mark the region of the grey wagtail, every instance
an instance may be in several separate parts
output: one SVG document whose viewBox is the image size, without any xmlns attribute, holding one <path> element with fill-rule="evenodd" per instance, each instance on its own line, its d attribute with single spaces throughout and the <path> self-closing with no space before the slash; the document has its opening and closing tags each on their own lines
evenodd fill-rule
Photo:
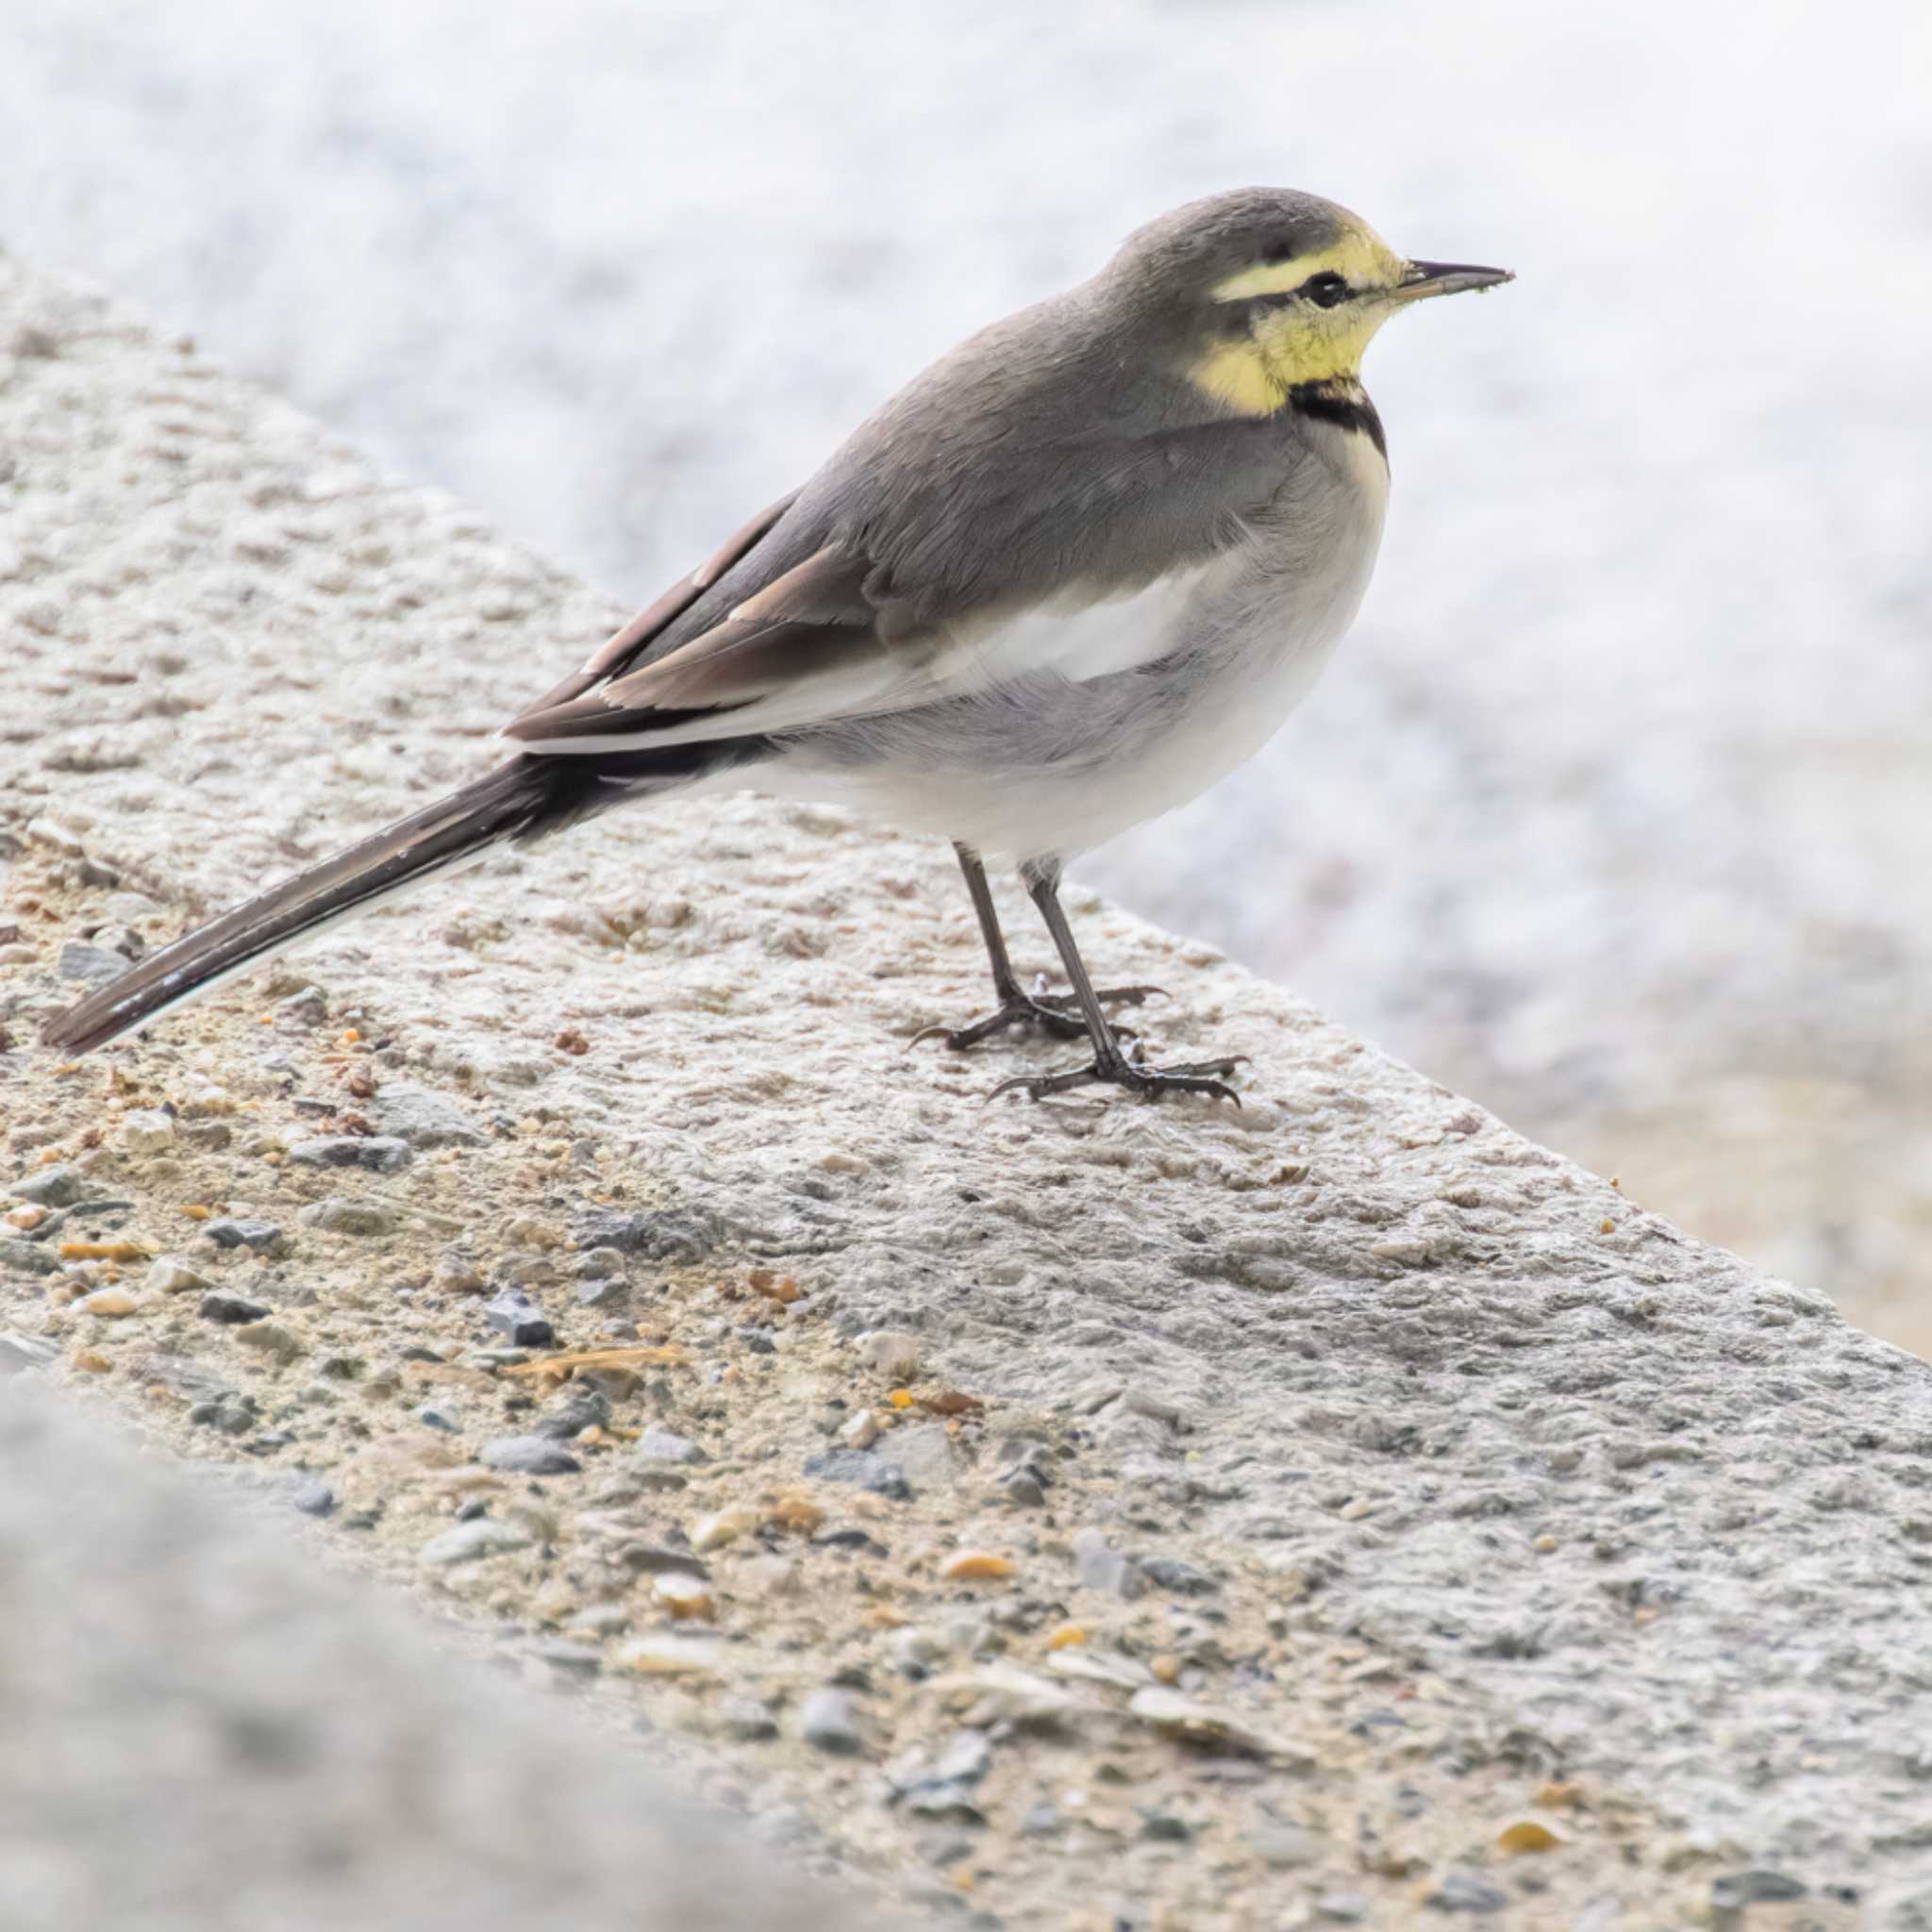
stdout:
<svg viewBox="0 0 1932 1932">
<path fill-rule="evenodd" d="M 1092 279 L 985 328 L 938 361 L 864 422 L 808 481 L 753 520 L 505 728 L 517 754 L 491 774 L 192 931 L 55 1018 L 44 1038 L 71 1053 L 98 1047 L 313 930 L 508 841 L 528 842 L 615 806 L 722 788 L 845 803 L 884 822 L 952 839 L 991 955 L 997 1010 L 944 1036 L 961 1049 L 1014 1024 L 1091 1041 L 1089 1064 L 1002 1084 L 1039 1097 L 1102 1081 L 1148 1096 L 1179 1090 L 1231 1099 L 1232 1058 L 1158 1068 L 1124 1048 L 1108 1011 L 1156 990 L 1093 988 L 1057 894 L 1066 859 L 1191 798 L 1258 750 L 1308 689 L 1358 608 L 1377 550 L 1389 481 L 1383 427 L 1358 375 L 1363 350 L 1388 316 L 1419 300 L 1508 281 L 1506 270 L 1405 259 L 1346 208 L 1301 192 L 1256 187 L 1192 202 L 1139 228 Z M 1058 950 L 1072 995 L 1028 995 L 1014 974 L 985 876 L 983 854 L 1014 861 Z"/>
</svg>

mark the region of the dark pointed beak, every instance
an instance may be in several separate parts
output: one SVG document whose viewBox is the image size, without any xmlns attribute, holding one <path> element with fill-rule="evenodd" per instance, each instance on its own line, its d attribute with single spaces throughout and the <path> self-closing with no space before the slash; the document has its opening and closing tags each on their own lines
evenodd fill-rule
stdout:
<svg viewBox="0 0 1932 1932">
<path fill-rule="evenodd" d="M 1514 280 L 1513 272 L 1491 267 L 1418 260 L 1409 262 L 1400 284 L 1391 293 L 1391 300 L 1401 303 L 1469 291 L 1486 289 Z"/>
</svg>

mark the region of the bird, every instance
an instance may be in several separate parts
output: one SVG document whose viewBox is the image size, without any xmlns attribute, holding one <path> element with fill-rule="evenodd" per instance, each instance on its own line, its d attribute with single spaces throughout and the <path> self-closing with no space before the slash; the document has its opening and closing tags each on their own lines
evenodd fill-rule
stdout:
<svg viewBox="0 0 1932 1932">
<path fill-rule="evenodd" d="M 995 1007 L 942 1037 L 961 1052 L 1010 1028 L 1088 1042 L 1088 1059 L 1000 1083 L 1038 1100 L 1096 1083 L 1145 1097 L 1190 1092 L 1235 1102 L 1240 1056 L 1156 1067 L 1116 1014 L 1160 990 L 1092 985 L 1059 898 L 1064 866 L 1108 838 L 1190 800 L 1256 753 L 1306 694 L 1357 613 L 1379 547 L 1389 480 L 1385 429 L 1360 377 L 1364 349 L 1389 317 L 1421 301 L 1513 280 L 1506 270 L 1405 258 L 1341 205 L 1300 191 L 1255 186 L 1191 201 L 1136 228 L 1093 276 L 973 334 L 875 409 L 803 485 L 761 512 L 503 728 L 511 755 L 485 775 L 218 916 L 53 1018 L 44 1041 L 76 1056 L 135 1029 L 320 928 L 511 842 L 528 844 L 608 809 L 728 789 L 847 806 L 872 821 L 952 841 L 990 958 Z M 1025 991 L 1010 959 L 986 873 L 988 859 L 1015 866 L 1056 947 L 1071 991 Z"/>
</svg>

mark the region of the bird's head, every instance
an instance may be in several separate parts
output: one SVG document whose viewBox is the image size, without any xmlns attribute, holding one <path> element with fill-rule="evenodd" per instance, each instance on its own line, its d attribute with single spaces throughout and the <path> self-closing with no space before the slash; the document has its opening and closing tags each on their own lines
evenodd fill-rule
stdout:
<svg viewBox="0 0 1932 1932">
<path fill-rule="evenodd" d="M 1158 318 L 1165 340 L 1176 343 L 1181 374 L 1195 387 L 1240 414 L 1263 415 L 1281 408 L 1296 387 L 1357 378 L 1364 349 L 1384 322 L 1399 308 L 1429 297 L 1491 287 L 1513 279 L 1507 270 L 1405 258 L 1351 211 L 1319 197 L 1286 190 L 1249 189 L 1190 203 L 1134 232 L 1105 273 L 1105 281 L 1140 314 Z"/>
</svg>

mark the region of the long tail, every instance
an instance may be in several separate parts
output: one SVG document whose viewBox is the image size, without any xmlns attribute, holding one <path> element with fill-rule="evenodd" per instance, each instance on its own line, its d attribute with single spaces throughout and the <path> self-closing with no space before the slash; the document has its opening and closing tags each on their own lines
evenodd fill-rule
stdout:
<svg viewBox="0 0 1932 1932">
<path fill-rule="evenodd" d="M 367 909 L 403 889 L 454 868 L 502 841 L 532 840 L 643 791 L 663 791 L 743 760 L 753 748 L 740 741 L 598 759 L 525 756 L 241 905 L 141 961 L 132 970 L 53 1018 L 42 1035 L 47 1045 L 77 1056 L 146 1025 L 162 1013 L 328 924 Z"/>
</svg>

